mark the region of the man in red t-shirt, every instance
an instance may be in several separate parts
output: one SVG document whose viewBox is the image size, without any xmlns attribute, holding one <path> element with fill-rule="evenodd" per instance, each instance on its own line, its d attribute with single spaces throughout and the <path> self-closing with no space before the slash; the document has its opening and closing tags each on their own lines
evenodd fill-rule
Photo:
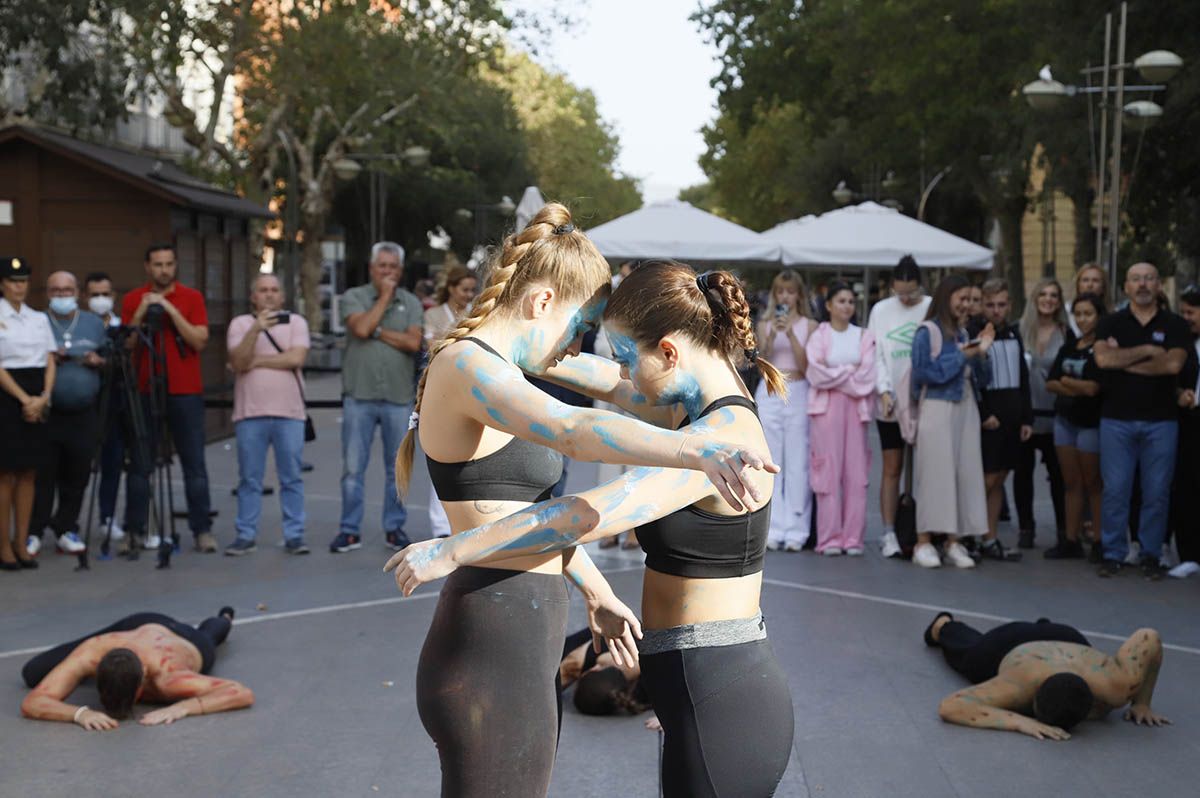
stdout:
<svg viewBox="0 0 1200 798">
<path fill-rule="evenodd" d="M 206 346 L 210 334 L 203 294 L 177 282 L 176 254 L 171 244 L 157 244 L 147 248 L 145 266 L 148 283 L 127 293 L 122 304 L 122 323 L 129 328 L 142 328 L 137 336 L 134 355 L 147 426 L 152 436 L 157 433 L 150 417 L 151 377 L 160 378 L 165 370 L 166 386 L 164 412 L 174 450 L 183 470 L 189 524 L 198 551 L 211 553 L 217 550 L 209 516 L 210 496 L 204 453 L 204 406 L 199 352 Z M 159 546 L 157 535 L 146 539 L 150 475 L 155 464 L 143 457 L 134 457 L 128 478 L 128 503 L 125 528 L 131 535 L 130 546 L 144 540 L 147 549 Z M 156 451 L 156 443 L 151 439 L 149 452 Z"/>
</svg>

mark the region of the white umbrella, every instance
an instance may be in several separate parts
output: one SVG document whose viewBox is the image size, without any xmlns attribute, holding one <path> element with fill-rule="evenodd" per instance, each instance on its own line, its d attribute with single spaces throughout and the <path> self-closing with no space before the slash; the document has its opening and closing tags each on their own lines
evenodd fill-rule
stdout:
<svg viewBox="0 0 1200 798">
<path fill-rule="evenodd" d="M 994 251 L 873 202 L 866 202 L 828 212 L 816 218 L 808 217 L 783 223 L 763 233 L 763 237 L 781 246 L 782 263 L 786 266 L 810 266 L 876 268 L 893 268 L 904 254 L 911 254 L 921 267 L 947 267 L 986 270 L 993 267 Z"/>
<path fill-rule="evenodd" d="M 523 230 L 532 218 L 546 205 L 546 201 L 538 188 L 534 186 L 526 188 L 516 208 L 515 214 L 516 226 L 517 231 Z"/>
<path fill-rule="evenodd" d="M 647 205 L 638 210 L 588 230 L 588 236 L 606 258 L 621 259 L 671 258 L 686 261 L 778 261 L 781 252 L 778 244 L 749 229 L 699 209 L 683 201 L 671 200 Z"/>
</svg>

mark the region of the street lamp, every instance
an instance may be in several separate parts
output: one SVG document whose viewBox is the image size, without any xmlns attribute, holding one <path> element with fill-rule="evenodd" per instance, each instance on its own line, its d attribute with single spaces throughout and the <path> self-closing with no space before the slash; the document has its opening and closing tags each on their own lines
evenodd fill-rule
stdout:
<svg viewBox="0 0 1200 798">
<path fill-rule="evenodd" d="M 415 168 L 420 168 L 428 163 L 430 156 L 430 149 L 420 145 L 411 145 L 399 153 L 347 153 L 333 163 L 332 167 L 338 179 L 347 182 L 354 180 L 364 169 L 363 162 L 387 161 L 394 163 L 402 161 Z M 384 173 L 371 167 L 368 171 L 369 183 L 369 235 L 373 245 L 382 238 L 386 220 L 387 187 Z"/>
<path fill-rule="evenodd" d="M 1153 92 L 1165 89 L 1164 83 L 1172 78 L 1183 65 L 1183 59 L 1171 51 L 1159 50 L 1147 52 L 1130 63 L 1126 63 L 1127 16 L 1128 4 L 1122 1 L 1117 41 L 1116 63 L 1112 62 L 1112 12 L 1105 16 L 1105 50 L 1103 67 L 1088 67 L 1081 71 L 1089 80 L 1084 87 L 1063 84 L 1053 79 L 1048 66 L 1043 68 L 1038 80 L 1028 84 L 1021 90 L 1032 108 L 1039 111 L 1049 110 L 1057 106 L 1066 96 L 1101 94 L 1101 113 L 1099 159 L 1095 166 L 1097 190 L 1096 217 L 1096 254 L 1099 261 L 1106 261 L 1110 285 L 1115 294 L 1117 282 L 1117 256 L 1119 244 L 1121 166 L 1121 144 L 1125 117 L 1129 117 L 1131 126 L 1143 132 L 1162 115 L 1164 109 L 1156 103 L 1146 100 L 1124 103 L 1125 92 Z M 1113 128 L 1108 232 L 1109 236 L 1106 247 L 1104 218 L 1108 123 L 1110 94 L 1114 96 Z M 1125 86 L 1125 71 L 1133 67 L 1150 85 Z M 1090 77 L 1096 72 L 1102 72 L 1102 86 L 1091 86 Z M 1110 86 L 1110 77 L 1115 75 L 1115 86 Z"/>
</svg>

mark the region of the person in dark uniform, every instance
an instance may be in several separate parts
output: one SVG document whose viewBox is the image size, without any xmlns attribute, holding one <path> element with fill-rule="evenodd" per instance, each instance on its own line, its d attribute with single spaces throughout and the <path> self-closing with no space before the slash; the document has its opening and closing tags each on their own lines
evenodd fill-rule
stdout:
<svg viewBox="0 0 1200 798">
<path fill-rule="evenodd" d="M 34 499 L 37 471 L 48 445 L 46 418 L 55 381 L 54 353 L 58 347 L 47 315 L 25 305 L 30 273 L 29 265 L 19 257 L 0 256 L 0 287 L 4 296 L 0 301 L 0 441 L 4 442 L 0 449 L 0 569 L 9 571 L 38 567 L 26 548 Z"/>
</svg>

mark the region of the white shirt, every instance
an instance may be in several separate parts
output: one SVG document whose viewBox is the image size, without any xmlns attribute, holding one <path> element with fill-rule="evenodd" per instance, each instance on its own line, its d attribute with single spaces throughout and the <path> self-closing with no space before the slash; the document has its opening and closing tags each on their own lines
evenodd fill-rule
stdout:
<svg viewBox="0 0 1200 798">
<path fill-rule="evenodd" d="M 862 328 L 852 324 L 842 331 L 831 328 L 831 343 L 827 358 L 827 365 L 831 366 L 852 365 L 858 365 L 861 361 L 861 346 Z"/>
<path fill-rule="evenodd" d="M 22 303 L 19 310 L 14 310 L 10 302 L 0 299 L 0 368 L 8 369 L 29 368 L 42 368 L 46 366 L 49 354 L 58 348 L 47 314 L 32 309 Z"/>
<path fill-rule="evenodd" d="M 895 391 L 895 386 L 911 365 L 911 344 L 916 331 L 924 319 L 931 301 L 930 296 L 925 296 L 914 306 L 905 306 L 898 297 L 893 296 L 876 303 L 871 310 L 867 328 L 874 333 L 876 344 L 876 388 L 879 395 Z"/>
</svg>

